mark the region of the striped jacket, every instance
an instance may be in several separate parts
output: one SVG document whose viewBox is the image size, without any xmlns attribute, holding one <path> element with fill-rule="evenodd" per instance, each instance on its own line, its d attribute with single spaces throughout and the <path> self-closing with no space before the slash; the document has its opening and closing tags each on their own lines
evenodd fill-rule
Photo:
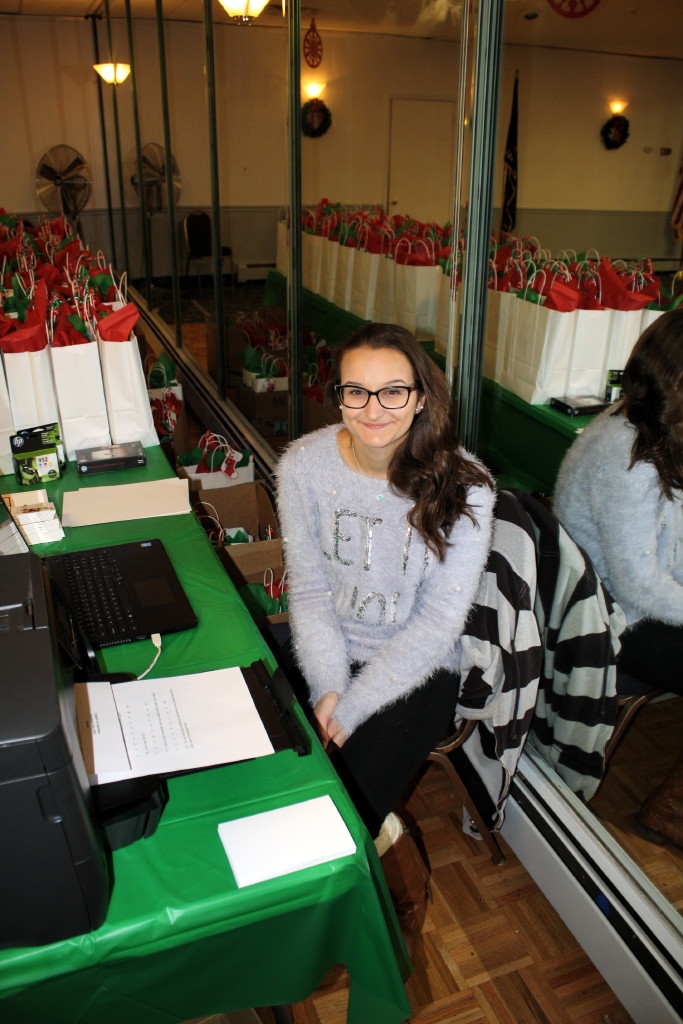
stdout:
<svg viewBox="0 0 683 1024">
<path fill-rule="evenodd" d="M 625 623 L 623 613 L 606 592 L 587 557 L 550 512 L 532 496 L 516 491 L 500 491 L 497 498 L 491 552 L 479 594 L 462 638 L 461 684 L 455 720 L 475 719 L 478 725 L 463 745 L 448 755 L 491 829 L 500 828 L 512 777 L 527 738 L 577 794 L 587 801 L 595 793 L 604 769 L 603 751 L 616 719 L 616 660 Z M 477 835 L 471 823 L 465 829 Z"/>
</svg>

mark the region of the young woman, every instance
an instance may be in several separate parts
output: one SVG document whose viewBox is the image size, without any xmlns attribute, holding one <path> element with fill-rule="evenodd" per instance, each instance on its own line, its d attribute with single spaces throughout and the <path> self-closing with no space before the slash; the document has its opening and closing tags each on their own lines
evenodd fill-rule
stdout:
<svg viewBox="0 0 683 1024">
<path fill-rule="evenodd" d="M 629 625 L 623 636 L 619 668 L 654 687 L 683 693 L 683 308 L 664 313 L 639 338 L 625 368 L 623 382 L 624 399 L 616 409 L 599 415 L 575 442 L 560 467 L 555 494 L 555 512 L 576 541 L 587 551 L 608 591 L 624 610 Z M 683 762 L 681 758 L 657 792 L 649 797 L 638 814 L 641 831 L 656 842 L 669 839 L 683 846 Z"/>
<path fill-rule="evenodd" d="M 429 752 L 446 733 L 454 712 L 458 691 L 459 638 L 476 595 L 489 550 L 494 496 L 488 472 L 458 444 L 446 380 L 408 330 L 392 325 L 368 323 L 337 349 L 334 394 L 341 410 L 343 425 L 328 427 L 293 442 L 279 462 L 278 505 L 287 571 L 294 656 L 305 680 L 319 733 L 378 847 L 387 878 L 407 938 L 421 929 L 426 908 L 425 875 L 406 831 L 391 812 Z"/>
</svg>

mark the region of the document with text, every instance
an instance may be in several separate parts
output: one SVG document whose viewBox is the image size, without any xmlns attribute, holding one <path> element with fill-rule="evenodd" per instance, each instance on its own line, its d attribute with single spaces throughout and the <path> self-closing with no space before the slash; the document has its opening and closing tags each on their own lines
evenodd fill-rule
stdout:
<svg viewBox="0 0 683 1024">
<path fill-rule="evenodd" d="M 76 683 L 75 693 L 79 741 L 90 782 L 99 784 L 159 773 L 167 774 L 273 754 L 274 750 L 239 667 L 157 679 L 135 680 L 113 684 L 105 682 Z"/>
</svg>

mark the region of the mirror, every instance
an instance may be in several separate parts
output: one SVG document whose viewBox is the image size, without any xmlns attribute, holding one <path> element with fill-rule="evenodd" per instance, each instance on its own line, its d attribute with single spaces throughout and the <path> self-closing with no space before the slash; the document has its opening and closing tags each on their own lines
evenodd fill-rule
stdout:
<svg viewBox="0 0 683 1024">
<path fill-rule="evenodd" d="M 135 60 L 138 96 L 135 103 L 130 79 L 117 88 L 96 85 L 92 20 L 62 19 L 48 0 L 26 0 L 22 16 L 1 15 L 6 51 L 1 73 L 6 106 L 17 113 L 12 142 L 0 154 L 5 206 L 34 218 L 43 211 L 34 188 L 36 161 L 51 145 L 67 143 L 83 153 L 91 173 L 92 196 L 80 215 L 86 242 L 112 256 L 168 325 L 179 326 L 181 343 L 208 378 L 216 381 L 224 358 L 226 395 L 242 383 L 243 330 L 231 330 L 237 314 L 272 313 L 278 332 L 287 316 L 282 272 L 286 242 L 288 183 L 287 37 L 279 5 L 270 5 L 253 26 L 236 26 L 214 5 L 218 181 L 212 182 L 212 155 L 204 72 L 206 49 L 200 4 L 188 5 L 187 22 L 163 18 L 167 86 L 164 100 L 160 39 L 154 4 L 132 0 L 132 49 L 122 3 L 112 4 L 111 43 L 116 59 Z M 536 236 L 550 250 L 595 248 L 614 258 L 656 257 L 663 272 L 675 267 L 680 256 L 669 226 L 669 212 L 679 155 L 683 75 L 676 32 L 678 0 L 659 0 L 616 20 L 609 4 L 598 5 L 584 18 L 562 18 L 549 4 L 527 9 L 510 0 L 506 12 L 497 141 L 494 224 L 498 225 L 502 195 L 502 166 L 515 71 L 520 69 L 519 105 L 517 233 Z M 301 138 L 302 202 L 313 211 L 324 197 L 350 215 L 378 207 L 441 224 L 466 215 L 448 192 L 460 173 L 459 201 L 469 176 L 468 141 L 469 75 L 459 76 L 463 4 L 440 5 L 408 0 L 393 8 L 381 0 L 334 4 L 327 1 L 314 13 L 323 56 L 316 67 L 302 62 L 301 86 L 324 81 L 321 98 L 332 118 L 328 131 Z M 552 429 L 535 417 L 542 441 L 508 450 L 503 441 L 521 437 L 516 406 L 489 389 L 480 420 L 481 452 L 504 479 L 513 467 L 526 487 L 551 493 L 558 461 L 571 439 L 570 427 Z M 214 193 L 219 205 L 221 243 L 232 250 L 215 275 L 211 262 L 188 262 L 182 220 L 193 209 L 212 212 Z M 150 143 L 167 151 L 164 103 L 180 185 L 171 223 L 167 188 L 151 183 L 149 211 L 140 208 L 138 151 Z M 306 288 L 303 325 L 332 345 L 352 329 L 358 318 L 331 294 Z M 275 448 L 287 437 L 287 400 L 273 390 L 244 413 Z M 631 129 L 627 145 L 609 152 L 598 135 L 614 90 L 624 92 Z M 454 320 L 447 317 L 433 351 L 443 363 Z M 102 60 L 109 54 L 109 29 L 103 19 L 96 26 Z M 216 324 L 216 284 L 223 294 L 227 335 Z M 308 402 L 308 430 L 327 410 Z M 487 327 L 498 329 L 491 293 Z M 310 14 L 302 15 L 302 36 L 310 31 Z M 165 163 L 154 149 L 157 178 Z M 314 132 L 324 125 L 324 119 L 310 121 Z M 108 192 L 115 216 L 110 224 Z"/>
</svg>

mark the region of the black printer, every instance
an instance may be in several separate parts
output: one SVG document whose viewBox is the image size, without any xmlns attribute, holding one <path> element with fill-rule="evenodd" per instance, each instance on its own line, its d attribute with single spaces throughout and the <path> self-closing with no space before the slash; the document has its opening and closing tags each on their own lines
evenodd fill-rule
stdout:
<svg viewBox="0 0 683 1024">
<path fill-rule="evenodd" d="M 147 789 L 130 794 L 123 785 L 90 787 L 78 741 L 73 682 L 90 677 L 96 664 L 90 652 L 84 651 L 80 633 L 52 588 L 40 558 L 30 552 L 0 558 L 0 948 L 41 945 L 88 932 L 102 925 L 107 911 L 111 885 L 110 850 L 154 831 L 163 803 L 158 779 L 134 780 Z"/>
</svg>

